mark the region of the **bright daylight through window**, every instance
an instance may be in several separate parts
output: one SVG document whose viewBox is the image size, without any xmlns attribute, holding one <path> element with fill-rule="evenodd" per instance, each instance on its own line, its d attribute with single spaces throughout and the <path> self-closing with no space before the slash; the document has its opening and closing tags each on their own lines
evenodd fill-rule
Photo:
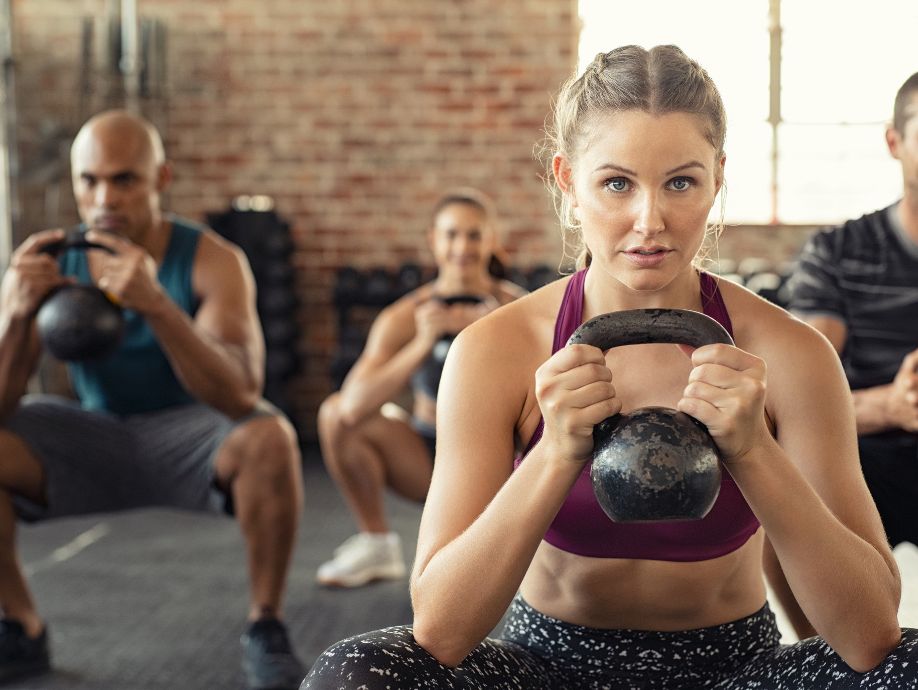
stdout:
<svg viewBox="0 0 918 690">
<path fill-rule="evenodd" d="M 900 169 L 885 150 L 884 129 L 891 116 L 895 91 L 918 67 L 915 33 L 918 26 L 918 0 L 871 0 L 868 4 L 830 0 L 701 0 L 689 3 L 667 0 L 621 3 L 608 0 L 579 0 L 582 25 L 579 54 L 581 70 L 596 54 L 624 44 L 653 45 L 673 42 L 706 67 L 721 91 L 727 112 L 726 222 L 731 223 L 833 223 L 891 203 L 901 188 Z"/>
</svg>

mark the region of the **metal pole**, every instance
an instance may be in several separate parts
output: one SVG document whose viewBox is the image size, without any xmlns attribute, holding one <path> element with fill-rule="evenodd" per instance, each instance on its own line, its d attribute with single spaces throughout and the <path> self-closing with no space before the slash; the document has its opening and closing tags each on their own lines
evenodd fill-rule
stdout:
<svg viewBox="0 0 918 690">
<path fill-rule="evenodd" d="M 781 0 L 770 0 L 769 5 L 770 63 L 770 80 L 769 89 L 770 99 L 768 120 L 771 126 L 771 223 L 778 223 L 778 205 L 779 127 L 782 120 L 781 97 L 781 59 L 782 37 L 781 15 L 780 10 Z"/>
<path fill-rule="evenodd" d="M 140 75 L 139 52 L 139 21 L 137 11 L 137 0 L 121 0 L 121 55 L 119 67 L 123 76 L 125 91 L 126 109 L 135 113 L 140 113 L 139 100 L 139 81 Z"/>
<path fill-rule="evenodd" d="M 18 208 L 13 181 L 16 163 L 16 151 L 13 66 L 12 11 L 11 0 L 0 0 L 0 70 L 0 138 L 0 271 L 4 271 L 8 265 L 14 244 L 13 233 L 13 223 L 18 214 Z"/>
</svg>

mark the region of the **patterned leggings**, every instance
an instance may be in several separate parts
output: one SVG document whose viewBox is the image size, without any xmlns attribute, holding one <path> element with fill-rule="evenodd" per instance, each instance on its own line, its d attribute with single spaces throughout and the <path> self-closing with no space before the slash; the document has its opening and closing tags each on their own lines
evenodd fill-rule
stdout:
<svg viewBox="0 0 918 690">
<path fill-rule="evenodd" d="M 500 639 L 486 639 L 455 669 L 441 665 L 414 641 L 410 626 L 393 627 L 352 637 L 330 647 L 319 657 L 299 690 L 411 690 L 415 688 L 485 690 L 842 690 L 852 689 L 905 690 L 918 688 L 918 630 L 904 629 L 901 644 L 876 668 L 862 675 L 851 670 L 823 640 L 814 637 L 791 645 L 781 645 L 774 617 L 767 605 L 747 618 L 717 626 L 683 632 L 661 632 L 593 629 L 566 623 L 541 614 L 518 597 L 513 603 Z"/>
</svg>

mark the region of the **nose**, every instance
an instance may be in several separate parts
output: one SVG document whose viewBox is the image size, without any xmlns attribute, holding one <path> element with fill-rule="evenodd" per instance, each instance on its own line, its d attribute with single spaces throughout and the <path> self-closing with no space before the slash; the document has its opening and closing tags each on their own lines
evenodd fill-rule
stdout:
<svg viewBox="0 0 918 690">
<path fill-rule="evenodd" d="M 114 185 L 108 182 L 100 181 L 96 186 L 94 193 L 94 199 L 96 207 L 110 208 L 116 205 L 117 197 L 117 192 Z"/>
<path fill-rule="evenodd" d="M 646 235 L 652 235 L 660 232 L 665 229 L 665 225 L 660 201 L 656 193 L 649 191 L 636 197 L 636 203 L 634 229 L 638 233 Z"/>
<path fill-rule="evenodd" d="M 460 234 L 455 238 L 453 247 L 458 254 L 463 255 L 469 251 L 474 243 L 474 240 L 470 237 L 464 234 Z"/>
</svg>

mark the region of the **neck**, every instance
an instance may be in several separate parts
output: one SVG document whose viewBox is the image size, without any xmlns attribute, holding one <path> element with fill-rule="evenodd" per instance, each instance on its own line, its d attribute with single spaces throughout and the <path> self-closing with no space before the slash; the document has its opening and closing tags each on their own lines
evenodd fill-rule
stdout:
<svg viewBox="0 0 918 690">
<path fill-rule="evenodd" d="M 639 290 L 631 288 L 620 281 L 617 277 L 606 274 L 597 266 L 593 264 L 587 274 L 584 290 L 584 319 L 608 312 L 635 309 L 667 308 L 701 310 L 700 280 L 698 271 L 690 264 L 668 284 L 658 289 Z"/>
<path fill-rule="evenodd" d="M 435 289 L 437 293 L 448 295 L 465 293 L 470 294 L 485 294 L 491 292 L 492 278 L 488 275 L 483 275 L 479 274 L 472 276 L 457 275 L 441 272 L 435 280 Z"/>
</svg>

